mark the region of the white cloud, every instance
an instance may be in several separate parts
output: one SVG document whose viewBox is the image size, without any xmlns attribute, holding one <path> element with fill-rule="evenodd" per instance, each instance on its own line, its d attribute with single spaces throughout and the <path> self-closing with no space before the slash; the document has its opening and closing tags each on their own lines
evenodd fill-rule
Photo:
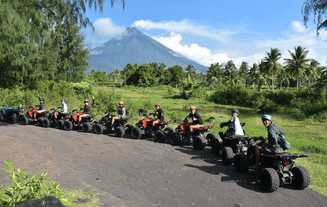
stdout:
<svg viewBox="0 0 327 207">
<path fill-rule="evenodd" d="M 100 51 L 94 50 L 90 52 L 91 55 L 95 55 L 102 54 L 102 51 Z"/>
<path fill-rule="evenodd" d="M 291 26 L 291 30 L 292 28 L 293 32 L 298 33 L 302 33 L 300 34 L 306 33 L 309 29 L 305 27 L 305 26 L 300 23 L 302 22 L 296 21 L 292 21 Z"/>
<path fill-rule="evenodd" d="M 244 60 L 250 64 L 256 63 L 259 60 L 264 57 L 263 53 L 256 54 L 245 57 L 231 58 L 225 53 L 220 53 L 212 54 L 211 50 L 205 47 L 202 47 L 197 44 L 193 43 L 190 46 L 181 44 L 182 39 L 182 35 L 178 34 L 174 32 L 168 32 L 168 31 L 163 33 L 160 37 L 151 37 L 153 38 L 162 44 L 186 57 L 206 66 L 210 66 L 210 64 L 218 63 L 226 63 L 232 59 L 238 68 Z"/>
<path fill-rule="evenodd" d="M 193 35 L 205 37 L 216 40 L 216 41 L 221 42 L 225 42 L 230 41 L 230 36 L 236 34 L 237 34 L 237 32 L 233 32 L 226 29 L 225 30 L 221 30 L 210 28 L 209 26 L 203 25 L 196 25 L 189 21 L 190 20 L 185 20 L 178 22 L 174 21 L 166 22 L 153 22 L 149 20 L 141 20 L 133 22 L 135 23 L 132 25 L 141 29 L 151 30 L 152 29 L 161 29 L 169 31 L 173 31 L 185 34 L 186 35 Z"/>
<path fill-rule="evenodd" d="M 95 36 L 99 39 L 107 38 L 111 38 L 115 36 L 123 34 L 126 30 L 125 26 L 119 26 L 114 23 L 110 18 L 100 18 L 102 19 L 98 19 L 93 23 L 95 30 Z"/>
</svg>

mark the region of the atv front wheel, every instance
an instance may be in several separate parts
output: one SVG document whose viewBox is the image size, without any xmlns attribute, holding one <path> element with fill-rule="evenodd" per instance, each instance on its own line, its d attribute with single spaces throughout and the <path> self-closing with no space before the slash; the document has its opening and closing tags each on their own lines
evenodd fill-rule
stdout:
<svg viewBox="0 0 327 207">
<path fill-rule="evenodd" d="M 125 132 L 126 134 L 130 134 L 132 129 L 134 126 L 131 124 L 127 124 L 125 127 Z"/>
<path fill-rule="evenodd" d="M 234 155 L 233 151 L 231 147 L 223 147 L 222 150 L 222 159 L 224 164 L 227 165 L 231 165 L 233 162 Z"/>
<path fill-rule="evenodd" d="M 48 118 L 44 118 L 42 122 L 43 126 L 43 127 L 48 128 L 50 125 L 50 120 Z"/>
<path fill-rule="evenodd" d="M 64 130 L 68 131 L 72 130 L 73 126 L 72 122 L 68 121 L 64 121 L 63 128 Z"/>
<path fill-rule="evenodd" d="M 305 167 L 301 166 L 293 167 L 291 171 L 293 175 L 291 183 L 296 189 L 300 189 L 300 190 L 304 189 L 308 187 L 310 183 L 310 175 L 308 171 Z"/>
<path fill-rule="evenodd" d="M 118 137 L 123 137 L 125 134 L 125 129 L 121 126 L 119 126 L 115 128 L 115 136 Z"/>
<path fill-rule="evenodd" d="M 211 139 L 211 143 L 212 153 L 215 155 L 219 155 L 220 153 L 220 148 L 221 148 L 218 138 L 213 138 Z"/>
<path fill-rule="evenodd" d="M 159 142 L 163 142 L 166 138 L 166 136 L 165 132 L 161 130 L 157 130 L 154 134 L 154 140 Z"/>
<path fill-rule="evenodd" d="M 103 132 L 103 126 L 100 124 L 96 124 L 94 127 L 96 135 L 97 134 L 102 134 Z"/>
<path fill-rule="evenodd" d="M 133 127 L 131 131 L 131 134 L 134 139 L 140 139 L 142 137 L 142 133 L 141 129 L 137 127 Z"/>
<path fill-rule="evenodd" d="M 42 117 L 37 119 L 37 124 L 42 127 L 43 127 L 43 118 Z"/>
<path fill-rule="evenodd" d="M 194 149 L 199 150 L 203 150 L 207 144 L 207 141 L 204 137 L 200 136 L 196 136 L 193 140 L 193 145 Z"/>
<path fill-rule="evenodd" d="M 57 123 L 58 129 L 63 129 L 64 121 L 65 120 L 59 120 Z"/>
<path fill-rule="evenodd" d="M 28 120 L 26 116 L 24 115 L 20 115 L 18 120 L 21 125 L 27 125 L 28 124 Z"/>
<path fill-rule="evenodd" d="M 267 192 L 273 192 L 277 190 L 280 184 L 280 182 L 278 174 L 276 170 L 272 168 L 267 168 L 263 169 L 261 174 L 260 177 L 260 183 L 262 188 Z"/>
<path fill-rule="evenodd" d="M 92 129 L 92 127 L 90 123 L 88 122 L 87 122 L 83 124 L 83 131 L 86 132 L 90 132 Z"/>
<path fill-rule="evenodd" d="M 239 154 L 234 157 L 234 166 L 237 172 L 243 173 L 247 173 L 249 169 L 249 161 L 247 157 L 243 154 Z"/>
<path fill-rule="evenodd" d="M 178 132 L 174 132 L 172 133 L 171 133 L 169 137 L 169 142 L 170 140 L 171 145 L 179 145 L 181 142 L 181 138 L 179 133 Z"/>
</svg>

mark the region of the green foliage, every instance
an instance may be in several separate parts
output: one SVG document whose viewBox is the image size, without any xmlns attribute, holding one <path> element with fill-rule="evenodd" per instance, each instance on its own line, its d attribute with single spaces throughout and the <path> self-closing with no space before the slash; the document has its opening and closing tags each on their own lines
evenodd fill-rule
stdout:
<svg viewBox="0 0 327 207">
<path fill-rule="evenodd" d="M 93 75 L 94 81 L 97 82 L 106 82 L 107 80 L 106 75 L 99 71 L 96 71 Z"/>
<path fill-rule="evenodd" d="M 14 167 L 10 161 L 4 160 L 5 164 L 10 168 L 3 168 L 1 169 L 11 174 L 10 175 L 11 179 L 14 183 L 7 187 L 8 188 L 2 187 L 0 194 L 0 206 L 14 207 L 16 205 L 26 200 L 43 198 L 49 196 L 54 196 L 58 198 L 65 205 L 71 205 L 72 201 L 69 200 L 63 195 L 62 190 L 59 186 L 55 181 L 48 181 L 51 176 L 47 177 L 45 176 L 47 175 L 46 170 L 40 175 L 39 174 L 39 179 L 36 179 L 35 176 L 28 178 L 27 173 L 17 168 L 17 172 L 14 171 Z M 21 181 L 24 180 L 24 182 Z"/>
<path fill-rule="evenodd" d="M 234 85 L 230 86 L 220 85 L 218 89 L 215 92 L 215 93 L 210 96 L 209 100 L 213 101 L 216 103 L 227 104 L 231 104 L 235 105 L 238 104 L 247 105 L 251 105 L 251 95 L 248 90 L 244 89 L 245 88 L 240 85 Z"/>
</svg>

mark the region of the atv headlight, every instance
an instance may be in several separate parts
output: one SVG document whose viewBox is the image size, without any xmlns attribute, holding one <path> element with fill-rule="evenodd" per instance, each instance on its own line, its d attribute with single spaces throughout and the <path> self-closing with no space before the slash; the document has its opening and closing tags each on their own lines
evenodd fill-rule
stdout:
<svg viewBox="0 0 327 207">
<path fill-rule="evenodd" d="M 243 152 L 245 152 L 249 149 L 248 148 L 247 146 L 243 146 L 242 149 Z"/>
</svg>

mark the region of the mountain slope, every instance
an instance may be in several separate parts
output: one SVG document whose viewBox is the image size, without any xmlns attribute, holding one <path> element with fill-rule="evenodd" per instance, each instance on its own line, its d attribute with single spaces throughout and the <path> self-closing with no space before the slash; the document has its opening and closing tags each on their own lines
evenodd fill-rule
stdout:
<svg viewBox="0 0 327 207">
<path fill-rule="evenodd" d="M 104 42 L 104 46 L 94 48 L 91 52 L 92 58 L 88 60 L 90 67 L 96 70 L 101 71 L 105 71 L 108 73 L 112 72 L 116 69 L 120 70 L 124 68 L 127 63 L 137 63 L 140 65 L 147 63 L 155 62 L 160 63 L 165 63 L 169 67 L 176 65 L 182 66 L 183 68 L 190 64 L 199 72 L 204 72 L 208 68 L 195 62 L 180 55 L 148 36 L 144 34 L 134 27 L 129 27 L 126 34 L 119 38 L 113 38 L 105 43 Z"/>
</svg>

